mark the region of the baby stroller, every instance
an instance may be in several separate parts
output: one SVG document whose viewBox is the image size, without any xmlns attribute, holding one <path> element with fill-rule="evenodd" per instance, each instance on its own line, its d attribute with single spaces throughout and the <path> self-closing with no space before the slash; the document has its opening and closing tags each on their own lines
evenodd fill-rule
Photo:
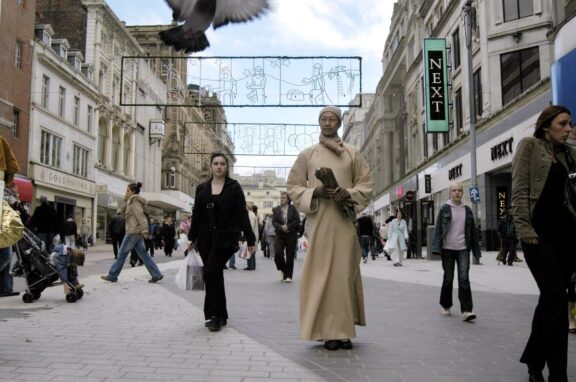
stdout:
<svg viewBox="0 0 576 382">
<path fill-rule="evenodd" d="M 14 269 L 15 273 L 24 277 L 26 282 L 27 289 L 22 298 L 25 303 L 30 303 L 40 298 L 42 291 L 48 287 L 64 284 L 62 282 L 58 282 L 59 278 L 58 270 L 54 264 L 50 261 L 50 257 L 43 249 L 43 242 L 29 230 L 25 229 L 23 237 L 14 246 L 18 261 L 18 265 Z M 71 303 L 82 298 L 84 293 L 78 282 L 76 266 L 68 266 L 66 271 L 68 272 L 68 285 L 71 291 L 66 294 L 66 300 Z"/>
</svg>

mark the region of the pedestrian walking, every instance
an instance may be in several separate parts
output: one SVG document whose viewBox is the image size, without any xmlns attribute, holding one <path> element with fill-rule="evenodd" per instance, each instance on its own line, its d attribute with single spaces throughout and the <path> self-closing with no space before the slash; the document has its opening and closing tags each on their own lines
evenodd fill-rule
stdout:
<svg viewBox="0 0 576 382">
<path fill-rule="evenodd" d="M 452 294 L 455 264 L 458 268 L 458 295 L 463 320 L 468 322 L 476 319 L 476 315 L 473 311 L 473 302 L 469 278 L 470 258 L 470 251 L 478 260 L 481 255 L 478 235 L 472 209 L 462 202 L 463 188 L 462 183 L 454 181 L 450 184 L 449 189 L 450 197 L 449 201 L 441 206 L 436 221 L 432 243 L 432 253 L 441 256 L 444 274 L 440 297 L 441 313 L 447 317 L 451 314 L 450 309 L 453 305 Z"/>
<path fill-rule="evenodd" d="M 122 211 L 118 210 L 111 220 L 108 227 L 112 243 L 113 248 L 114 258 L 117 259 L 118 255 L 118 250 L 122 243 L 123 239 L 125 235 L 125 220 Z"/>
<path fill-rule="evenodd" d="M 399 208 L 396 212 L 396 218 L 390 221 L 388 228 L 388 239 L 384 248 L 391 256 L 394 262 L 393 265 L 397 267 L 402 266 L 402 261 L 404 257 L 404 254 L 407 249 L 407 243 L 409 239 L 408 234 L 407 224 L 403 217 L 403 213 Z"/>
<path fill-rule="evenodd" d="M 255 237 L 255 243 L 258 243 L 259 237 L 259 227 L 258 220 L 257 216 L 254 211 L 253 206 L 248 205 L 246 206 L 248 213 L 249 219 L 252 231 Z M 247 261 L 247 267 L 243 270 L 256 270 L 256 255 L 257 251 L 256 246 L 254 251 L 250 253 L 250 257 Z"/>
<path fill-rule="evenodd" d="M 393 216 L 389 216 L 382 225 L 379 231 L 379 235 L 384 245 L 383 250 L 384 254 L 388 261 L 392 261 L 391 257 L 386 249 L 386 245 L 388 238 L 389 227 L 389 223 L 396 217 Z"/>
<path fill-rule="evenodd" d="M 118 257 L 113 264 L 107 275 L 102 275 L 101 279 L 111 282 L 116 282 L 128 255 L 131 249 L 135 249 L 139 257 L 143 262 L 152 277 L 148 282 L 155 283 L 161 280 L 163 276 L 155 262 L 148 254 L 145 248 L 143 239 L 149 235 L 149 226 L 145 215 L 146 205 L 146 200 L 139 195 L 142 186 L 141 182 L 128 184 L 124 198 L 126 203 L 125 214 L 125 230 L 126 234 L 119 249 Z"/>
<path fill-rule="evenodd" d="M 76 235 L 78 234 L 78 230 L 77 225 L 72 216 L 69 216 L 64 224 L 63 230 L 65 242 L 65 245 L 70 248 L 75 248 L 76 246 Z"/>
<path fill-rule="evenodd" d="M 181 218 L 181 221 L 179 226 L 181 235 L 182 234 L 185 234 L 187 237 L 189 232 L 191 223 L 190 220 L 190 216 L 187 214 L 183 214 Z"/>
<path fill-rule="evenodd" d="M 498 233 L 500 237 L 500 250 L 497 258 L 498 264 L 501 262 L 509 266 L 513 266 L 514 259 L 517 257 L 516 251 L 516 247 L 518 240 L 511 210 L 507 210 L 504 216 L 499 223 L 498 228 Z"/>
<path fill-rule="evenodd" d="M 287 182 L 287 190 L 296 208 L 307 216 L 309 246 L 307 255 L 305 256 L 300 285 L 300 332 L 303 339 L 324 341 L 324 347 L 329 350 L 348 349 L 352 348 L 351 338 L 356 336 L 355 325 L 365 326 L 364 300 L 360 270 L 360 247 L 352 217 L 344 215 L 338 204 L 354 205 L 354 212 L 359 213 L 366 207 L 371 199 L 373 183 L 367 163 L 357 149 L 344 143 L 338 135 L 342 120 L 341 110 L 334 106 L 322 108 L 319 115 L 320 135 L 320 143 L 304 149 L 299 155 L 291 169 Z M 325 188 L 320 180 L 315 177 L 316 170 L 325 166 L 331 169 L 338 183 L 338 188 Z"/>
<path fill-rule="evenodd" d="M 163 247 L 162 242 L 161 227 L 157 220 L 153 218 L 151 218 L 151 223 L 150 227 L 151 239 L 154 244 L 154 249 L 157 250 L 162 248 Z"/>
<path fill-rule="evenodd" d="M 228 315 L 227 311 L 223 270 L 227 261 L 238 249 L 238 244 L 241 230 L 245 235 L 249 251 L 253 252 L 255 248 L 255 238 L 251 228 L 243 190 L 238 182 L 229 176 L 229 166 L 227 157 L 221 153 L 213 153 L 210 160 L 211 178 L 207 181 L 197 186 L 191 225 L 188 237 L 190 242 L 188 250 L 192 250 L 193 246 L 197 247 L 204 264 L 205 297 L 204 306 L 205 324 L 210 331 L 218 331 L 227 323 Z"/>
<path fill-rule="evenodd" d="M 265 256 L 272 259 L 275 259 L 275 255 L 274 251 L 276 231 L 272 222 L 272 215 L 267 215 L 264 227 L 265 237 L 267 244 L 266 249 L 267 247 L 267 252 Z"/>
<path fill-rule="evenodd" d="M 31 225 L 36 232 L 38 237 L 44 244 L 46 252 L 50 253 L 52 247 L 54 236 L 56 232 L 56 225 L 57 217 L 55 209 L 49 204 L 46 196 L 43 195 L 39 197 L 40 205 L 35 209 L 31 219 Z"/>
<path fill-rule="evenodd" d="M 362 216 L 356 221 L 359 241 L 362 253 L 362 258 L 364 263 L 368 262 L 367 261 L 370 250 L 370 239 L 373 234 L 374 230 L 374 225 L 372 219 L 366 213 L 362 213 Z M 375 260 L 375 256 L 373 253 L 373 260 Z"/>
<path fill-rule="evenodd" d="M 534 136 L 521 139 L 512 162 L 512 206 L 514 220 L 524 253 L 524 257 L 540 291 L 540 297 L 533 317 L 531 334 L 520 361 L 527 365 L 530 381 L 544 381 L 542 371 L 547 364 L 549 372 L 549 381 L 568 381 L 567 372 L 568 344 L 568 296 L 567 291 L 572 273 L 576 270 L 574 253 L 573 236 L 576 231 L 576 213 L 573 190 L 570 186 L 568 175 L 576 172 L 576 149 L 565 145 L 572 128 L 571 112 L 566 107 L 559 105 L 550 105 L 543 110 L 536 121 Z"/>
<path fill-rule="evenodd" d="M 174 249 L 176 233 L 175 227 L 172 218 L 168 217 L 165 221 L 162 227 L 162 234 L 164 245 L 164 252 L 166 256 L 171 257 Z"/>
<path fill-rule="evenodd" d="M 80 227 L 80 234 L 82 238 L 82 242 L 84 247 L 84 251 L 88 250 L 88 246 L 92 244 L 91 229 L 88 219 L 84 218 L 83 217 L 82 222 L 82 223 Z"/>
<path fill-rule="evenodd" d="M 272 223 L 275 229 L 275 240 L 274 244 L 275 262 L 277 269 L 280 274 L 280 280 L 288 283 L 292 282 L 293 277 L 294 259 L 297 246 L 298 233 L 300 222 L 300 217 L 298 211 L 290 202 L 290 198 L 286 192 L 282 192 L 280 198 L 280 205 L 272 209 Z"/>
</svg>

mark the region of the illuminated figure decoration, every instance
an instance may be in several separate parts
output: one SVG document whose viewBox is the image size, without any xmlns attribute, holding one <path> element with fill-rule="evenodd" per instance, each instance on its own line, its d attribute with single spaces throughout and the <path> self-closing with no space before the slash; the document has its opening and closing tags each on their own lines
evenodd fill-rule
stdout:
<svg viewBox="0 0 576 382">
<path fill-rule="evenodd" d="M 331 104 L 333 103 L 326 91 L 326 87 L 322 65 L 318 63 L 313 65 L 313 73 L 312 77 L 302 79 L 302 82 L 306 84 L 312 84 L 312 88 L 309 93 L 309 97 L 312 104 L 317 105 Z"/>
<path fill-rule="evenodd" d="M 254 104 L 266 104 L 265 86 L 266 88 L 266 76 L 261 66 L 256 66 L 253 73 L 251 77 L 251 81 L 246 84 L 246 87 L 252 90 L 248 93 L 247 97 L 250 102 Z"/>
<path fill-rule="evenodd" d="M 236 97 L 237 93 L 237 80 L 233 78 L 230 68 L 226 66 L 222 66 L 220 71 L 219 82 L 219 87 L 210 90 L 218 95 L 218 97 L 223 104 L 230 105 L 234 105 L 234 101 Z"/>
</svg>

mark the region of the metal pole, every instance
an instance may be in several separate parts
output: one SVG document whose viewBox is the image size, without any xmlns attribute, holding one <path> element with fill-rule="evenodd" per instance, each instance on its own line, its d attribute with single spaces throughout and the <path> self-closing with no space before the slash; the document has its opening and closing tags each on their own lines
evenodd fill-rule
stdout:
<svg viewBox="0 0 576 382">
<path fill-rule="evenodd" d="M 474 84 L 473 80 L 472 33 L 472 22 L 471 18 L 472 6 L 472 0 L 464 0 L 462 10 L 464 15 L 465 29 L 465 37 L 467 50 L 468 72 L 469 105 L 470 121 L 470 142 L 471 146 L 470 150 L 471 162 L 471 187 L 477 187 L 477 171 L 476 148 L 476 120 Z M 478 204 L 476 201 L 472 201 L 472 210 L 477 230 L 478 224 Z M 479 264 L 479 260 L 473 256 L 473 264 Z"/>
</svg>

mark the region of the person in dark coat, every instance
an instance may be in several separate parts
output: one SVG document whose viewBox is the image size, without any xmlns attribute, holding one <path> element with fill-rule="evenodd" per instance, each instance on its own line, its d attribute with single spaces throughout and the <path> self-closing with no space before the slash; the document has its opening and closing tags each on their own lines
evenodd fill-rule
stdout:
<svg viewBox="0 0 576 382">
<path fill-rule="evenodd" d="M 292 282 L 293 274 L 295 252 L 296 250 L 298 232 L 300 225 L 300 218 L 299 213 L 294 206 L 290 204 L 289 196 L 286 192 L 282 192 L 279 206 L 273 208 L 273 212 L 272 223 L 276 231 L 274 254 L 275 252 L 275 261 L 277 269 L 281 274 L 281 281 L 286 282 Z"/>
<path fill-rule="evenodd" d="M 162 234 L 164 245 L 164 249 L 165 255 L 171 257 L 174 249 L 176 232 L 174 224 L 171 218 L 167 218 L 165 222 L 162 227 Z"/>
<path fill-rule="evenodd" d="M 215 153 L 211 155 L 210 166 L 212 175 L 211 179 L 199 185 L 196 190 L 191 227 L 188 236 L 190 242 L 188 250 L 196 247 L 203 261 L 205 289 L 204 312 L 207 327 L 211 331 L 219 331 L 227 322 L 228 316 L 226 301 L 223 270 L 228 259 L 237 251 L 240 232 L 244 232 L 247 242 L 248 250 L 252 252 L 256 251 L 255 238 L 250 223 L 243 191 L 239 183 L 235 180 L 230 178 L 228 171 L 229 167 L 227 157 L 221 153 Z"/>
<path fill-rule="evenodd" d="M 44 196 L 40 196 L 39 200 L 41 204 L 35 210 L 31 219 L 31 225 L 37 234 L 38 238 L 44 242 L 46 251 L 50 252 L 52 247 L 52 243 L 56 230 L 57 215 L 55 209 L 48 204 L 48 199 Z"/>
<path fill-rule="evenodd" d="M 117 259 L 118 249 L 122 243 L 122 241 L 125 235 L 125 220 L 120 210 L 118 210 L 115 216 L 113 216 L 110 222 L 108 227 L 113 247 L 113 251 L 115 259 Z"/>
<path fill-rule="evenodd" d="M 363 213 L 361 217 L 357 219 L 357 230 L 360 242 L 362 253 L 362 258 L 364 263 L 366 263 L 368 259 L 368 255 L 370 251 L 370 240 L 374 232 L 374 225 L 371 217 Z M 374 261 L 375 259 L 375 254 L 371 254 Z"/>
<path fill-rule="evenodd" d="M 70 248 L 74 248 L 76 245 L 77 225 L 73 218 L 69 216 L 64 224 L 63 230 L 65 241 L 65 245 Z"/>
</svg>

